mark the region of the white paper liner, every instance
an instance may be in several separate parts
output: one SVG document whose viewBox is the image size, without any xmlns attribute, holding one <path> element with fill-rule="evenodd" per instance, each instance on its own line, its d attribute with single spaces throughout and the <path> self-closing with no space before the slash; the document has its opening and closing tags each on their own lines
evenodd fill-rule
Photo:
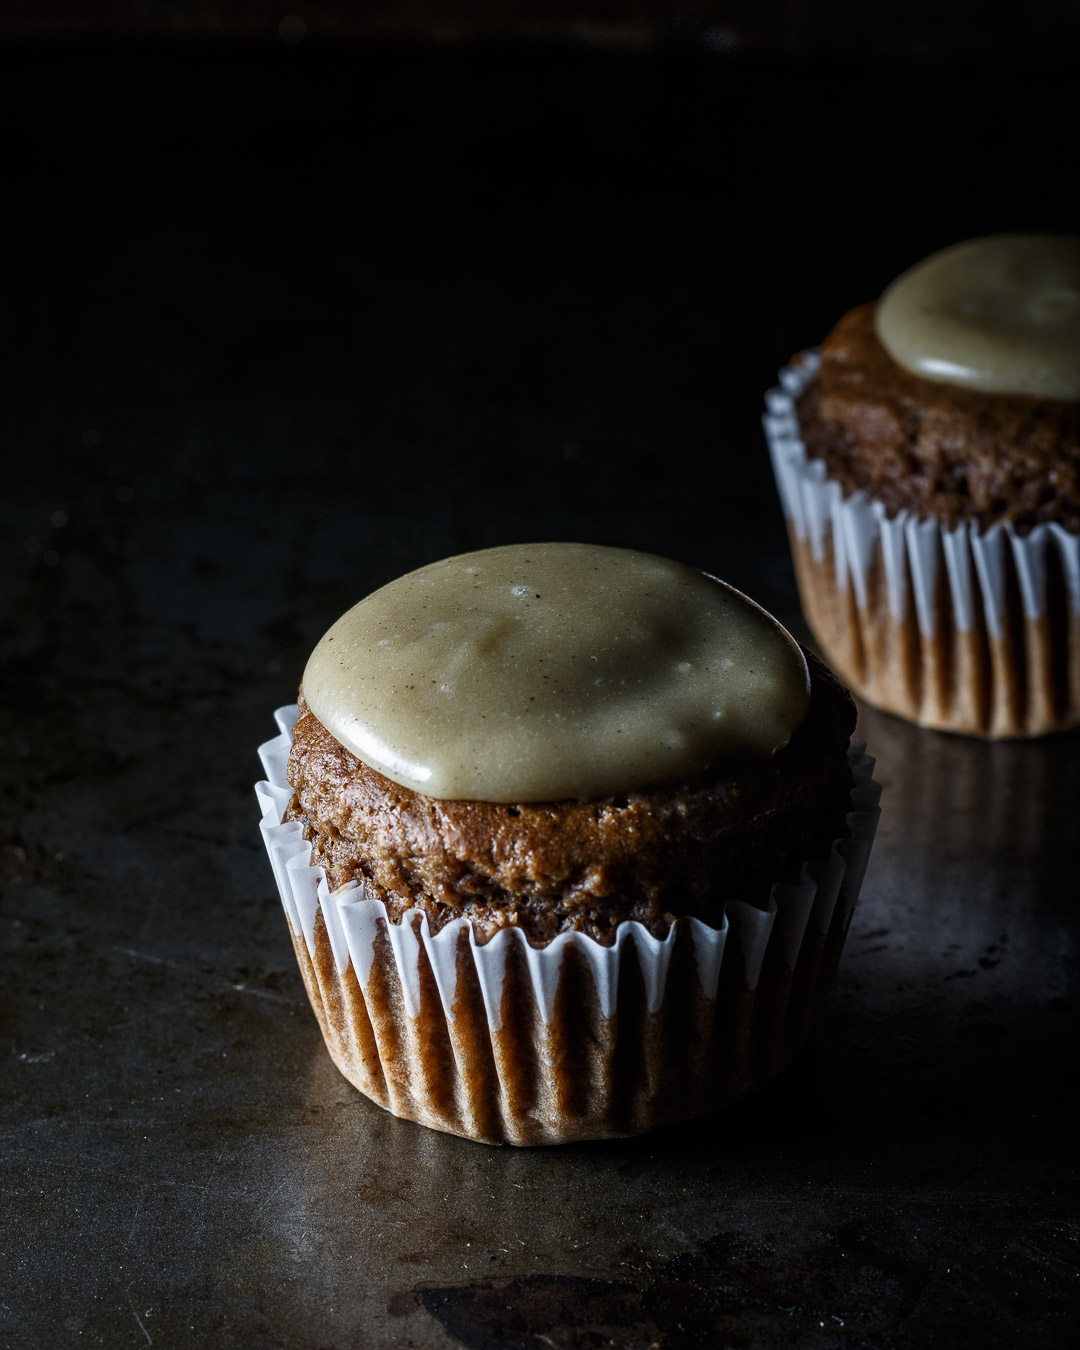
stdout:
<svg viewBox="0 0 1080 1350">
<path fill-rule="evenodd" d="M 303 839 L 300 824 L 281 822 L 291 794 L 285 771 L 298 709 L 292 704 L 275 712 L 281 734 L 258 749 L 268 779 L 255 785 L 263 817 L 260 827 L 292 932 L 316 963 L 316 918 L 321 911 L 339 978 L 351 967 L 362 992 L 368 988 L 379 937 L 388 938 L 407 1018 L 418 1019 L 421 1003 L 421 947 L 434 979 L 445 1020 L 451 1029 L 456 1019 L 460 937 L 465 931 L 491 1035 L 502 1029 L 502 990 L 510 944 L 516 944 L 525 957 L 533 999 L 544 1026 L 551 1025 L 565 956 L 573 947 L 592 976 L 601 1017 L 609 1020 L 615 1016 L 621 964 L 628 944 L 635 950 L 649 1013 L 656 1013 L 664 1003 L 669 965 L 678 933 L 689 932 L 702 993 L 712 1001 L 722 992 L 722 971 L 735 967 L 751 992 L 757 987 L 767 952 L 794 972 L 805 938 L 845 932 L 861 885 L 876 828 L 880 787 L 872 781 L 873 761 L 856 742 L 849 753 L 853 782 L 847 837 L 834 842 L 828 860 L 805 864 L 798 883 L 777 883 L 764 910 L 737 901 L 728 905 L 718 930 L 692 918 L 676 920 L 665 938 L 655 938 L 640 922 L 621 923 L 611 947 L 578 932 L 564 933 L 540 948 L 531 946 L 520 928 L 507 928 L 481 945 L 468 918 L 454 920 L 433 934 L 426 915 L 413 909 L 393 924 L 382 901 L 366 894 L 363 885 L 351 884 L 330 893 L 323 869 L 310 866 L 311 845 Z M 739 961 L 723 962 L 732 945 Z"/>
<path fill-rule="evenodd" d="M 971 632 L 978 607 L 990 637 L 1003 639 L 1006 625 L 1006 550 L 1015 567 L 1024 613 L 1029 620 L 1042 617 L 1046 603 L 1046 551 L 1052 547 L 1058 550 L 1071 610 L 1080 615 L 1080 538 L 1056 523 L 1039 524 L 1025 536 L 1018 535 L 1010 521 L 982 530 L 970 522 L 950 530 L 933 519 L 921 519 L 906 510 L 889 519 L 884 505 L 860 491 L 845 498 L 840 483 L 828 478 L 825 463 L 807 458 L 794 404 L 818 371 L 821 362 L 817 352 L 807 352 L 780 372 L 780 386 L 767 392 L 764 425 L 784 511 L 799 540 L 808 541 L 815 562 L 824 562 L 827 541 L 832 545 L 837 587 L 842 590 L 850 577 L 859 609 L 866 609 L 868 572 L 876 550 L 882 549 L 890 611 L 895 621 L 903 621 L 909 603 L 913 603 L 920 632 L 927 638 L 934 637 L 937 609 L 934 598 L 941 566 L 945 568 L 956 626 L 960 632 Z"/>
</svg>

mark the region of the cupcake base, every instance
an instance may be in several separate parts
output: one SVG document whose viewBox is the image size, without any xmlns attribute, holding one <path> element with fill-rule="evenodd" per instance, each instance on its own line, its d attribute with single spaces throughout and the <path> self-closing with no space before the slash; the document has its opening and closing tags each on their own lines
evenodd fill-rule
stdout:
<svg viewBox="0 0 1080 1350">
<path fill-rule="evenodd" d="M 826 660 L 855 693 L 873 705 L 930 728 L 997 738 L 1034 736 L 1080 727 L 1080 539 L 1057 525 L 1045 524 L 1020 537 L 1007 523 L 982 532 L 969 524 L 952 529 L 902 513 L 888 519 L 883 505 L 858 492 L 845 499 L 840 484 L 827 478 L 823 462 L 806 460 L 794 403 L 818 368 L 812 353 L 801 361 L 781 373 L 782 388 L 770 392 L 765 425 L 788 528 L 804 613 Z"/>
<path fill-rule="evenodd" d="M 506 929 L 482 945 L 464 918 L 432 934 L 425 916 L 414 910 L 394 925 L 381 904 L 356 886 L 329 893 L 297 825 L 279 823 L 290 792 L 284 778 L 290 712 L 281 710 L 282 736 L 261 749 L 269 780 L 257 788 L 263 807 L 263 833 L 288 915 L 297 958 L 329 1052 L 344 1076 L 366 1096 L 401 1117 L 481 1142 L 532 1145 L 634 1135 L 714 1110 L 779 1073 L 802 1046 L 835 973 L 872 842 L 880 795 L 861 745 L 852 749 L 853 791 L 848 837 L 834 843 L 826 860 L 805 864 L 798 884 L 777 884 L 762 911 L 741 903 L 729 905 L 722 929 L 679 918 L 664 939 L 653 938 L 639 923 L 623 923 L 608 948 L 581 933 L 566 933 L 541 948 L 531 947 L 519 929 Z"/>
</svg>

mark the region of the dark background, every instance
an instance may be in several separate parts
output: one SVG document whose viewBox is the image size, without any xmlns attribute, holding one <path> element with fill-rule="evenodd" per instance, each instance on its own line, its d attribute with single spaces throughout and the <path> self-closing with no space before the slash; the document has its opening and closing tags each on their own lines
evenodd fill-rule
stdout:
<svg viewBox="0 0 1080 1350">
<path fill-rule="evenodd" d="M 0 1041 L 0 1347 L 157 1345 L 570 1347 L 1071 1346 L 1078 1329 L 1075 1156 L 1076 740 L 997 746 L 922 732 L 866 709 L 861 722 L 885 787 L 883 824 L 835 995 L 812 1045 L 780 1083 L 722 1117 L 644 1140 L 535 1152 L 486 1149 L 393 1120 L 348 1089 L 320 1048 L 256 830 L 255 752 L 327 625 L 372 587 L 438 556 L 505 541 L 570 537 L 651 549 L 703 566 L 747 590 L 805 637 L 760 427 L 761 397 L 785 359 L 927 252 L 967 236 L 1013 229 L 1075 231 L 1077 25 L 1073 7 L 765 5 L 458 7 L 307 7 L 291 17 L 256 5 L 9 6 L 0 24 L 3 648 Z"/>
</svg>

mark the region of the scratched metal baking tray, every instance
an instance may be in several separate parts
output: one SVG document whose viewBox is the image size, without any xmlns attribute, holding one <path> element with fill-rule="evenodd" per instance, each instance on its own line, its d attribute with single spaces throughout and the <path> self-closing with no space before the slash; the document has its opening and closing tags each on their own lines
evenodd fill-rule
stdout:
<svg viewBox="0 0 1080 1350">
<path fill-rule="evenodd" d="M 774 129 L 800 120 L 807 87 L 765 70 L 732 86 L 615 56 L 594 62 L 589 80 L 549 86 L 529 61 L 424 64 L 390 56 L 361 83 L 317 60 L 288 68 L 196 54 L 173 64 L 31 65 L 0 53 L 19 136 L 12 140 L 13 317 L 1 421 L 5 454 L 2 750 L 0 1346 L 470 1347 L 474 1350 L 568 1347 L 1060 1347 L 1075 1344 L 1075 1024 L 1078 741 L 991 744 L 927 733 L 867 710 L 861 720 L 884 790 L 882 824 L 834 993 L 809 1048 L 780 1082 L 721 1116 L 640 1140 L 539 1151 L 486 1148 L 394 1120 L 350 1089 L 324 1054 L 256 830 L 255 753 L 324 627 L 368 588 L 436 556 L 513 539 L 580 538 L 653 549 L 705 567 L 750 592 L 802 634 L 782 523 L 756 418 L 777 364 L 873 282 L 937 240 L 838 228 L 771 238 L 729 213 L 761 192 Z M 641 146 L 605 140 L 632 255 L 554 243 L 531 177 L 498 200 L 449 129 L 427 158 L 410 128 L 457 116 L 516 147 L 550 136 L 566 200 L 598 201 L 596 148 L 573 155 L 587 90 L 599 109 L 653 108 L 630 124 L 652 152 L 715 157 L 714 127 L 735 114 L 747 143 L 728 159 L 722 201 L 700 173 L 674 177 L 680 247 L 657 247 L 655 229 L 671 221 L 637 177 Z M 432 247 L 431 208 L 392 231 L 351 210 L 322 210 L 314 186 L 366 171 L 357 147 L 404 193 L 421 165 L 430 208 L 464 184 L 477 211 L 513 213 L 500 248 Z M 951 169 L 923 152 L 939 232 L 965 227 Z M 342 109 L 394 87 L 418 119 L 359 117 L 343 132 Z M 171 131 L 155 155 L 135 123 L 159 81 Z M 1071 86 L 1047 78 L 1022 83 L 1029 116 L 1042 125 Z M 708 241 L 685 233 L 696 218 L 729 220 L 740 263 Z M 1043 223 L 1062 217 L 1052 173 L 1031 172 Z M 74 79 L 86 114 L 52 123 Z M 905 145 L 887 99 L 874 133 Z M 203 121 L 188 93 L 194 70 L 212 103 Z M 490 126 L 495 93 L 509 126 Z M 1036 169 L 1054 147 L 1032 141 Z"/>
</svg>

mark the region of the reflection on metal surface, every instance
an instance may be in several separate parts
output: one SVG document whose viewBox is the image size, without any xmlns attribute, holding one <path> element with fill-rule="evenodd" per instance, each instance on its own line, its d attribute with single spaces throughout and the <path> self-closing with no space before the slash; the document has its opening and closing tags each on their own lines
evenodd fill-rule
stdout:
<svg viewBox="0 0 1080 1350">
<path fill-rule="evenodd" d="M 1052 738 L 1040 745 L 1019 741 L 991 742 L 921 730 L 887 715 L 864 709 L 859 733 L 873 738 L 887 808 L 846 958 L 849 973 L 869 959 L 876 987 L 886 978 L 918 982 L 923 995 L 954 1009 L 972 999 L 1025 1003 L 1066 994 L 1078 951 L 1076 894 L 1080 865 L 1080 834 L 1075 827 L 1080 790 L 1080 746 L 1074 736 Z M 969 981 L 963 995 L 944 989 L 952 981 Z M 869 933 L 875 942 L 860 955 L 859 940 Z"/>
</svg>

